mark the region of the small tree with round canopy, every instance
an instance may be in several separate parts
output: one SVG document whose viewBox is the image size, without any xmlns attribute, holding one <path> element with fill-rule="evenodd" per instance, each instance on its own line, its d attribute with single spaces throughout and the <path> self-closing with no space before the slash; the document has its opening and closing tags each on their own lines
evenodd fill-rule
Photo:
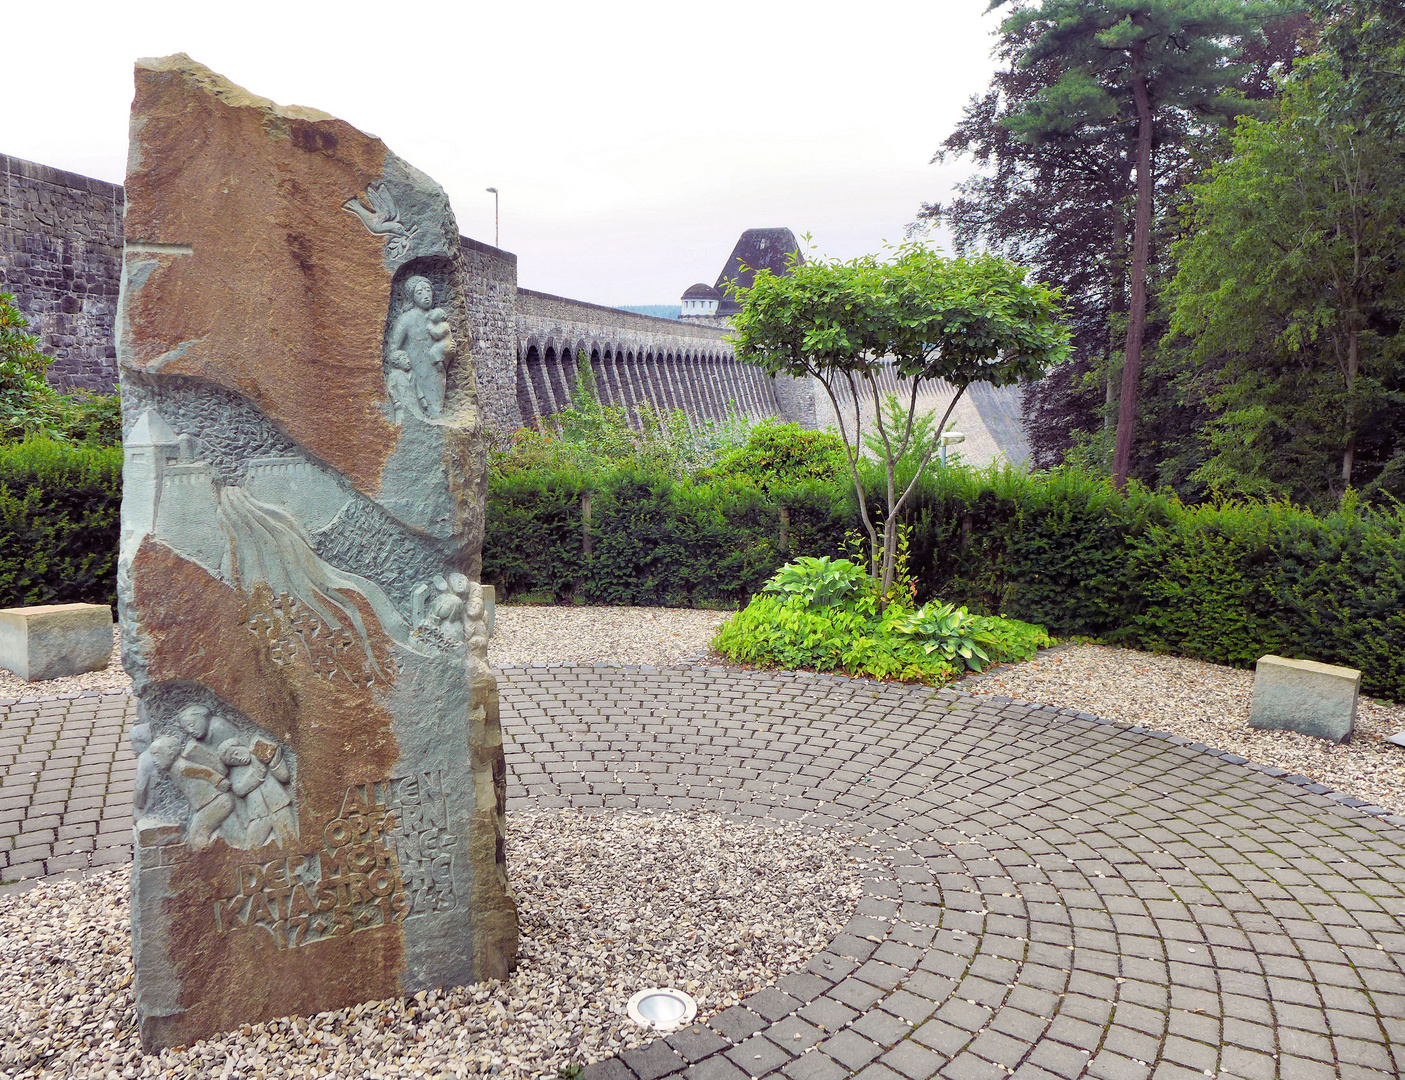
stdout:
<svg viewBox="0 0 1405 1080">
<path fill-rule="evenodd" d="M 1069 355 L 1069 332 L 1062 322 L 1057 292 L 1026 280 L 1026 270 L 992 254 L 950 259 L 915 243 L 898 249 L 890 261 L 868 256 L 848 261 L 794 260 L 784 276 L 760 269 L 750 287 L 732 289 L 743 309 L 733 319 L 737 357 L 773 373 L 817 379 L 834 407 L 870 545 L 870 574 L 876 579 L 881 605 L 893 586 L 900 514 L 941 439 L 936 439 L 901 492 L 898 488 L 897 463 L 911 446 L 920 388 L 926 382 L 942 379 L 957 390 L 936 430 L 943 431 L 955 405 L 971 382 L 986 382 L 1000 386 L 1039 376 Z M 881 536 L 869 513 L 859 461 L 862 445 L 862 397 L 872 398 L 886 479 L 886 507 Z M 885 420 L 876 378 L 888 364 L 910 385 L 905 419 L 898 430 Z M 841 401 L 854 405 L 854 431 L 848 430 Z"/>
</svg>

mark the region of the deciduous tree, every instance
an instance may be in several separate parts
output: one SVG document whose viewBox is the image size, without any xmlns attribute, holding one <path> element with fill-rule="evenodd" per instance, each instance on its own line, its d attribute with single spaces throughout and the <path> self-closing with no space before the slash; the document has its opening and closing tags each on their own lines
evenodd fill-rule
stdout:
<svg viewBox="0 0 1405 1080">
<path fill-rule="evenodd" d="M 1027 281 L 1025 270 L 999 257 L 987 255 L 950 259 L 920 245 L 907 245 L 889 262 L 869 256 L 845 262 L 794 261 L 784 277 L 760 270 L 750 288 L 734 290 L 743 309 L 734 319 L 737 357 L 771 372 L 818 379 L 836 411 L 863 522 L 871 543 L 870 573 L 879 581 L 879 595 L 885 597 L 893 584 L 900 514 L 939 441 L 935 440 L 900 491 L 897 465 L 913 442 L 921 384 L 942 379 L 958 390 L 936 430 L 941 431 L 964 390 L 975 381 L 1004 385 L 1037 375 L 1066 358 L 1069 346 L 1055 291 Z M 905 419 L 897 431 L 885 422 L 883 408 L 876 409 L 875 425 L 882 448 L 887 491 L 881 537 L 869 514 L 859 460 L 863 447 L 861 399 L 882 402 L 876 378 L 889 363 L 900 377 L 911 381 Z M 855 418 L 852 432 L 845 423 L 843 403 L 851 403 Z"/>
<path fill-rule="evenodd" d="M 1402 355 L 1401 319 L 1405 309 L 1405 147 L 1387 128 L 1342 117 L 1326 105 L 1343 92 L 1340 72 L 1331 65 L 1308 65 L 1287 90 L 1276 118 L 1244 121 L 1235 132 L 1232 155 L 1193 191 L 1191 229 L 1176 251 L 1173 330 L 1190 338 L 1192 359 L 1217 369 L 1212 400 L 1220 414 L 1208 429 L 1213 455 L 1198 476 L 1210 485 L 1242 493 L 1286 494 L 1311 503 L 1360 485 L 1362 466 L 1369 480 L 1401 451 Z"/>
</svg>

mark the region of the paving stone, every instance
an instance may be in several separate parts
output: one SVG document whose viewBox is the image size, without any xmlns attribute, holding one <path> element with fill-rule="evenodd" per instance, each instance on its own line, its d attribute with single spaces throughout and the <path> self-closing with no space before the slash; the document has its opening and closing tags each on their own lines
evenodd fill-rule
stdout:
<svg viewBox="0 0 1405 1080">
<path fill-rule="evenodd" d="M 871 1040 L 852 1030 L 845 1030 L 820 1044 L 820 1051 L 844 1065 L 848 1068 L 855 1071 L 882 1055 L 883 1047 Z"/>
<path fill-rule="evenodd" d="M 882 990 L 854 978 L 844 980 L 830 991 L 828 996 L 859 1011 L 865 1011 L 884 997 Z"/>
<path fill-rule="evenodd" d="M 798 1015 L 809 1022 L 830 1031 L 837 1031 L 860 1013 L 825 995 L 798 1011 Z"/>
<path fill-rule="evenodd" d="M 797 1055 L 807 1050 L 825 1038 L 826 1033 L 797 1016 L 789 1016 L 774 1024 L 764 1032 L 765 1036 L 792 1055 Z"/>
<path fill-rule="evenodd" d="M 661 1039 L 652 1042 L 643 1048 L 625 1052 L 619 1057 L 640 1080 L 654 1080 L 683 1070 L 688 1063 Z"/>
<path fill-rule="evenodd" d="M 745 1002 L 746 1006 L 754 1012 L 768 1020 L 775 1021 L 800 1008 L 802 1002 L 777 988 L 771 987 L 750 995 Z"/>
<path fill-rule="evenodd" d="M 740 1006 L 733 1006 L 716 1015 L 708 1022 L 711 1027 L 732 1042 L 739 1042 L 766 1027 L 766 1021 L 754 1012 Z"/>
<path fill-rule="evenodd" d="M 736 1045 L 726 1052 L 726 1056 L 751 1075 L 759 1076 L 779 1067 L 791 1059 L 794 1055 L 783 1050 L 762 1035 L 756 1035 Z"/>
<path fill-rule="evenodd" d="M 881 1058 L 881 1062 L 911 1080 L 925 1080 L 936 1073 L 937 1069 L 945 1063 L 945 1059 L 929 1049 L 909 1039 L 899 1044 Z"/>
<path fill-rule="evenodd" d="M 672 1049 L 689 1062 L 696 1062 L 729 1047 L 731 1042 L 707 1026 L 694 1025 L 668 1036 L 666 1040 Z"/>
<path fill-rule="evenodd" d="M 702 1027 L 670 1035 L 664 1075 L 734 1080 L 750 1066 L 720 1052 L 730 1041 L 768 1048 L 789 1080 L 912 1079 L 887 1061 L 889 1053 L 913 1053 L 945 1078 L 1203 1077 L 1206 1066 L 1228 1077 L 1348 1078 L 1401 1073 L 1392 1046 L 1404 1046 L 1405 978 L 1394 965 L 1401 949 L 1397 911 L 1405 911 L 1405 835 L 1398 824 L 1367 816 L 1275 776 L 1184 745 L 1070 715 L 916 688 L 878 687 L 860 680 L 688 671 L 630 673 L 589 665 L 500 672 L 514 809 L 654 799 L 662 809 L 701 803 L 725 791 L 737 815 L 794 819 L 824 805 L 813 821 L 850 823 L 894 858 L 898 880 L 874 879 L 847 929 L 796 975 Z M 15 837 L 48 835 L 22 846 L 40 854 L 0 872 L 41 874 L 64 857 L 112 866 L 130 858 L 129 773 L 110 769 L 120 743 L 60 759 L 54 749 L 91 746 L 91 734 L 66 735 L 76 713 L 67 703 L 7 745 L 12 722 L 40 711 L 0 705 L 0 763 L 8 745 L 36 748 L 26 788 L 0 787 L 0 828 L 13 821 Z M 872 1047 L 877 1052 L 852 1069 L 820 1049 L 842 1036 L 839 1048 Z M 86 835 L 67 826 L 95 821 L 92 853 L 54 846 Z M 595 1080 L 634 1080 L 601 1064 L 586 1074 Z M 602 752 L 625 766 L 599 767 Z M 637 722 L 665 711 L 665 722 Z"/>
<path fill-rule="evenodd" d="M 891 1002 L 890 997 L 883 1002 L 883 1007 L 869 1011 L 851 1025 L 851 1029 L 859 1033 L 885 1047 L 890 1047 L 913 1033 L 913 1024 L 891 1015 L 887 1010 Z"/>
<path fill-rule="evenodd" d="M 822 1053 L 816 1051 L 804 1055 L 792 1061 L 780 1071 L 793 1080 L 839 1080 L 850 1075 L 848 1069 Z"/>
<path fill-rule="evenodd" d="M 689 1067 L 683 1074 L 688 1080 L 747 1080 L 749 1074 L 739 1068 L 725 1057 L 719 1055 L 707 1059 Z"/>
</svg>

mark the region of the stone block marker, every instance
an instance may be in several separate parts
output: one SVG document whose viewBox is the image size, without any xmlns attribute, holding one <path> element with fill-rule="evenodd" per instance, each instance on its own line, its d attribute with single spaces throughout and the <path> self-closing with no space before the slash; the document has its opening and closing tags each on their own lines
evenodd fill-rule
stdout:
<svg viewBox="0 0 1405 1080">
<path fill-rule="evenodd" d="M 46 680 L 99 670 L 107 666 L 113 649 L 112 610 L 106 605 L 74 603 L 0 609 L 0 666 L 26 680 Z"/>
<path fill-rule="evenodd" d="M 1361 679 L 1359 670 L 1265 654 L 1256 664 L 1250 719 L 1251 728 L 1289 730 L 1340 743 L 1346 741 L 1352 734 Z"/>
<path fill-rule="evenodd" d="M 132 923 L 136 1005 L 145 1049 L 184 1045 L 242 1024 L 509 975 L 516 961 L 517 915 L 504 864 L 505 768 L 480 571 L 486 485 L 485 453 L 460 236 L 444 190 L 369 135 L 314 109 L 275 106 L 179 54 L 137 63 L 126 191 L 124 266 L 118 349 L 124 416 L 124 492 L 118 578 L 125 662 L 136 696 Z"/>
</svg>

